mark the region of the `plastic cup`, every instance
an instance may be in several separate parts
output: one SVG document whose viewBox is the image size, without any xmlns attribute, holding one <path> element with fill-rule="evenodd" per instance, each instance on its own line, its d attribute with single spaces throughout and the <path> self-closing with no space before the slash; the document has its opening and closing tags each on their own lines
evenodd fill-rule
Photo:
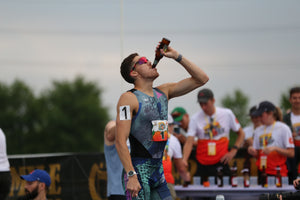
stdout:
<svg viewBox="0 0 300 200">
<path fill-rule="evenodd" d="M 200 185 L 201 184 L 201 180 L 200 176 L 194 176 L 193 179 L 193 185 Z"/>
</svg>

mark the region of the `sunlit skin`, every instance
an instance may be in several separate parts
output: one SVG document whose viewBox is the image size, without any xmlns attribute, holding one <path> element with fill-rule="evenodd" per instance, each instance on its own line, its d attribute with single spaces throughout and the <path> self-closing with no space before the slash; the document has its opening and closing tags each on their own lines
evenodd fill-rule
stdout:
<svg viewBox="0 0 300 200">
<path fill-rule="evenodd" d="M 25 191 L 26 195 L 31 195 L 36 196 L 32 199 L 37 200 L 46 200 L 46 187 L 45 183 L 42 183 L 38 181 L 32 181 L 34 182 L 28 181 L 26 181 L 25 186 Z"/>
</svg>

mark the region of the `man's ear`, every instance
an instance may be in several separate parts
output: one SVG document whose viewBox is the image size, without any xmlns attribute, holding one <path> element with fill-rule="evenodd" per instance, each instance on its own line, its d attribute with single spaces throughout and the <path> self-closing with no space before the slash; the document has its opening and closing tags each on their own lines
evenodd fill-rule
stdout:
<svg viewBox="0 0 300 200">
<path fill-rule="evenodd" d="M 44 189 L 45 191 L 46 185 L 46 184 L 42 182 L 39 183 L 41 183 L 40 186 L 41 184 L 41 189 Z"/>
<path fill-rule="evenodd" d="M 130 72 L 130 76 L 134 79 L 136 79 L 136 78 L 138 74 L 138 72 L 136 72 L 135 70 Z"/>
</svg>

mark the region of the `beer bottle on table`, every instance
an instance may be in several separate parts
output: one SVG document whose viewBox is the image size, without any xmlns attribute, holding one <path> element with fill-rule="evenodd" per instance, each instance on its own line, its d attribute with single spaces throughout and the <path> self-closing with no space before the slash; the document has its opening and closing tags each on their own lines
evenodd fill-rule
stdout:
<svg viewBox="0 0 300 200">
<path fill-rule="evenodd" d="M 203 178 L 203 186 L 205 187 L 209 187 L 210 185 L 210 183 L 208 179 L 208 176 L 204 176 L 200 178 Z"/>
<path fill-rule="evenodd" d="M 276 187 L 282 187 L 282 177 L 280 171 L 281 169 L 278 165 L 276 168 L 276 172 L 275 181 Z"/>
<path fill-rule="evenodd" d="M 235 160 L 234 163 L 232 167 L 231 168 L 231 183 L 232 187 L 237 187 L 238 184 L 237 179 L 237 164 Z"/>
<path fill-rule="evenodd" d="M 264 188 L 268 187 L 268 178 L 266 172 L 265 165 L 263 165 L 263 167 L 261 175 L 261 183 L 262 187 L 266 187 Z"/>
<path fill-rule="evenodd" d="M 220 165 L 217 169 L 217 174 L 216 178 L 217 182 L 216 180 L 217 183 L 218 188 L 219 187 L 223 187 L 223 167 L 221 166 Z"/>
<path fill-rule="evenodd" d="M 248 168 L 244 168 L 242 171 L 244 180 L 244 187 L 249 187 L 250 185 L 250 178 L 249 169 Z"/>
<path fill-rule="evenodd" d="M 165 38 L 163 38 L 160 44 L 158 49 L 156 49 L 155 55 L 155 59 L 153 63 L 152 68 L 155 68 L 158 63 L 163 56 L 160 51 L 160 49 L 163 49 L 166 53 L 168 45 L 170 44 L 170 40 L 169 40 Z"/>
<path fill-rule="evenodd" d="M 241 171 L 243 175 L 244 181 L 244 187 L 249 187 L 250 185 L 250 164 L 251 166 L 250 162 L 250 158 L 251 157 L 247 156 L 244 162 L 244 166 L 242 171 Z"/>
</svg>

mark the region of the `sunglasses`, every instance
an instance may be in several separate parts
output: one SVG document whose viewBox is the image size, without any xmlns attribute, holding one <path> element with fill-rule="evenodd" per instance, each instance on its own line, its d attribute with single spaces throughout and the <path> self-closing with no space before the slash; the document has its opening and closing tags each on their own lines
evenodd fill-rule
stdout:
<svg viewBox="0 0 300 200">
<path fill-rule="evenodd" d="M 134 65 L 132 69 L 130 70 L 133 71 L 134 71 L 137 64 L 141 65 L 147 63 L 148 61 L 149 60 L 145 57 L 141 57 Z"/>
</svg>

